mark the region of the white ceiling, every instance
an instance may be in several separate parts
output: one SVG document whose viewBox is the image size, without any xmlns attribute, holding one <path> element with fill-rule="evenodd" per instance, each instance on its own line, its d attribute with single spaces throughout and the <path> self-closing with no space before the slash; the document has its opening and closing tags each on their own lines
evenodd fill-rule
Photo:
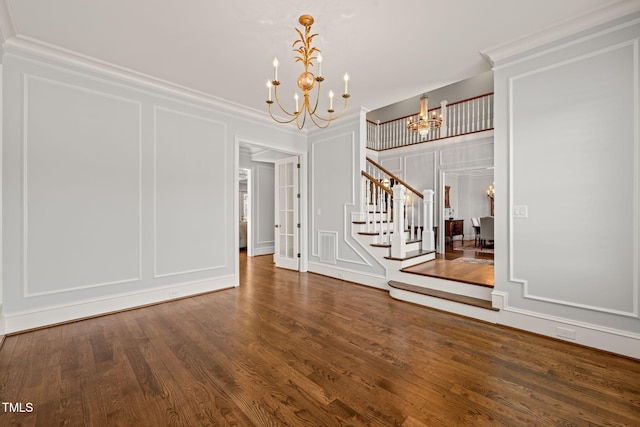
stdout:
<svg viewBox="0 0 640 427">
<path fill-rule="evenodd" d="M 458 0 L 454 1 L 432 0 L 326 0 L 311 2 L 296 0 L 249 0 L 224 2 L 211 0 L 0 0 L 7 2 L 0 10 L 0 31 L 5 39 L 14 37 L 35 40 L 159 79 L 260 111 L 265 111 L 266 82 L 272 75 L 272 62 L 275 55 L 280 61 L 281 92 L 292 98 L 296 79 L 302 67 L 294 62 L 290 44 L 296 39 L 297 18 L 302 14 L 312 14 L 316 20 L 312 30 L 319 34 L 314 43 L 322 52 L 326 88 L 342 91 L 344 71 L 350 74 L 351 106 L 375 109 L 487 71 L 489 66 L 480 53 L 615 1 L 601 0 Z"/>
</svg>

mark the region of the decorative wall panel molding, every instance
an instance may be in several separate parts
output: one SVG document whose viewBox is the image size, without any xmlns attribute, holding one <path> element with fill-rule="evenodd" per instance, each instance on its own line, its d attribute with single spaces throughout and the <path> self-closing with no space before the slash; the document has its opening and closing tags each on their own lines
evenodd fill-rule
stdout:
<svg viewBox="0 0 640 427">
<path fill-rule="evenodd" d="M 226 124 L 203 117 L 161 107 L 154 107 L 154 278 L 213 270 L 227 266 L 227 247 L 230 243 L 227 224 L 230 219 L 227 214 L 229 200 L 226 182 L 231 172 L 227 161 Z"/>
<path fill-rule="evenodd" d="M 117 284 L 141 280 L 141 105 L 137 101 L 82 87 L 25 74 L 23 78 L 22 148 L 23 198 L 23 297 L 30 297 Z M 59 99 L 66 99 L 62 106 Z M 112 126 L 115 120 L 120 126 Z"/>
<path fill-rule="evenodd" d="M 638 39 L 620 41 L 609 35 L 612 41 L 596 40 L 601 48 L 562 57 L 536 58 L 534 66 L 512 74 L 509 79 L 509 190 L 509 211 L 513 212 L 515 206 L 528 206 L 528 218 L 510 216 L 508 230 L 509 252 L 509 280 L 523 285 L 523 298 L 634 318 L 639 318 L 639 219 L 640 203 L 638 121 L 640 117 Z M 593 245 L 597 252 L 597 262 L 589 261 L 578 249 Z M 553 236 L 554 245 L 547 245 L 540 235 Z"/>
</svg>

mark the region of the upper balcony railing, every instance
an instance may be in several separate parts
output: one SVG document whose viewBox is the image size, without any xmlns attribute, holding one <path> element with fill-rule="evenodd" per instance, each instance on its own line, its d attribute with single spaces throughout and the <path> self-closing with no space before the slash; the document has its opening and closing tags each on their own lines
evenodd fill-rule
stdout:
<svg viewBox="0 0 640 427">
<path fill-rule="evenodd" d="M 407 123 L 409 119 L 417 120 L 419 113 L 380 123 L 367 121 L 367 147 L 379 151 L 411 145 L 435 140 L 493 129 L 493 93 L 489 93 L 449 104 L 443 101 L 440 106 L 429 110 L 429 116 L 434 112 L 438 115 L 442 115 L 443 119 L 441 127 L 423 137 L 407 128 Z"/>
</svg>

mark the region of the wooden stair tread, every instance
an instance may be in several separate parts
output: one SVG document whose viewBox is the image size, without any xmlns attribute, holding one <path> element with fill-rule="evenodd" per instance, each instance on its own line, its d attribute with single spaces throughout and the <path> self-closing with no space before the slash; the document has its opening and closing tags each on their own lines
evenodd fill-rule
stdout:
<svg viewBox="0 0 640 427">
<path fill-rule="evenodd" d="M 391 244 L 389 243 L 374 243 L 370 245 L 373 247 L 390 248 L 391 246 Z"/>
<path fill-rule="evenodd" d="M 421 256 L 431 254 L 436 252 L 434 251 L 429 251 L 418 249 L 420 250 L 416 250 L 408 252 L 407 252 L 405 257 L 403 258 L 393 257 L 391 256 L 385 257 L 385 259 L 401 261 L 419 257 Z"/>
<path fill-rule="evenodd" d="M 389 281 L 388 284 L 392 287 L 398 289 L 416 293 L 423 295 L 447 300 L 494 311 L 498 311 L 500 309 L 492 307 L 491 301 L 481 299 L 447 292 L 418 286 L 396 281 Z"/>
</svg>

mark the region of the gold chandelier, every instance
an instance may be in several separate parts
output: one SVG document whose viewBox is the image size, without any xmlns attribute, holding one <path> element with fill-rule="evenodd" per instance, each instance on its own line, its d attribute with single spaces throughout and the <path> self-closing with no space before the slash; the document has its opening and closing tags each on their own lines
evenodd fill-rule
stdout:
<svg viewBox="0 0 640 427">
<path fill-rule="evenodd" d="M 295 56 L 296 62 L 302 62 L 304 66 L 304 72 L 300 74 L 297 80 L 297 85 L 303 94 L 302 106 L 299 105 L 299 96 L 297 91 L 294 96 L 296 106 L 293 113 L 284 108 L 278 96 L 278 87 L 281 83 L 278 79 L 278 59 L 274 58 L 274 79 L 267 82 L 268 92 L 268 98 L 267 103 L 270 116 L 278 123 L 290 123 L 295 121 L 298 129 L 303 129 L 308 115 L 316 126 L 323 128 L 328 127 L 331 122 L 343 114 L 347 106 L 347 101 L 350 96 L 348 92 L 349 75 L 345 73 L 344 78 L 344 92 L 342 96 L 344 103 L 342 110 L 339 114 L 334 115 L 333 102 L 334 95 L 333 91 L 329 91 L 329 106 L 327 110 L 328 116 L 321 116 L 318 112 L 321 84 L 324 80 L 321 67 L 322 59 L 319 49 L 310 45 L 316 34 L 310 34 L 311 26 L 315 21 L 311 15 L 302 15 L 299 19 L 299 23 L 305 28 L 304 36 L 300 30 L 296 29 L 300 38 L 294 41 L 292 47 L 301 44 L 293 51 L 299 54 Z M 272 113 L 273 98 L 283 113 L 291 118 L 287 120 L 280 120 Z M 310 92 L 317 84 L 317 89 L 314 103 L 310 102 Z M 314 66 L 314 59 L 318 64 L 318 73 L 317 77 L 308 69 Z"/>
<path fill-rule="evenodd" d="M 419 133 L 420 136 L 425 137 L 428 135 L 431 130 L 438 129 L 441 125 L 443 120 L 442 115 L 436 116 L 436 111 L 433 112 L 431 117 L 429 117 L 428 108 L 428 99 L 427 95 L 423 95 L 420 99 L 420 111 L 418 119 L 409 118 L 407 124 L 407 128 L 411 131 Z"/>
</svg>

